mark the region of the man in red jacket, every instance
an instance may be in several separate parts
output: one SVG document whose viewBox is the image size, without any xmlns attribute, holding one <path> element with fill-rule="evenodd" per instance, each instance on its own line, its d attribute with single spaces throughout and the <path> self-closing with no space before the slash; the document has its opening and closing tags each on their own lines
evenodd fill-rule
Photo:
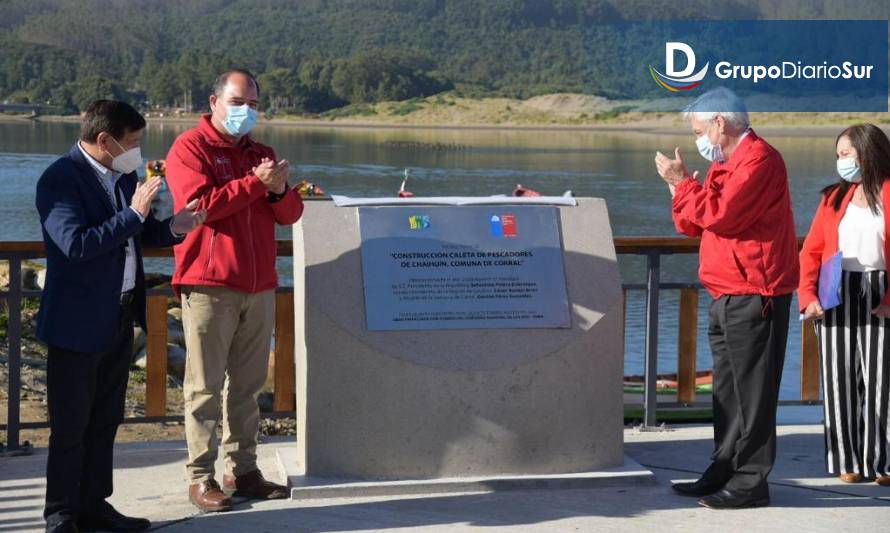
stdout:
<svg viewBox="0 0 890 533">
<path fill-rule="evenodd" d="M 241 496 L 266 499 L 287 497 L 286 488 L 265 480 L 256 465 L 256 443 L 259 419 L 257 396 L 265 381 L 274 320 L 275 290 L 277 286 L 275 225 L 293 225 L 302 215 L 303 205 L 299 194 L 288 186 L 288 161 L 277 161 L 273 149 L 254 141 L 248 134 L 257 119 L 259 87 L 255 77 L 245 70 L 231 70 L 220 75 L 210 98 L 211 114 L 203 117 L 197 127 L 178 136 L 167 157 L 167 180 L 177 210 L 197 199 L 199 208 L 207 211 L 206 224 L 175 247 L 176 269 L 173 280 L 174 290 L 181 295 L 187 351 L 184 391 L 185 428 L 189 454 L 188 467 L 190 501 L 203 511 L 226 511 L 233 505 L 213 476 L 218 447 L 216 429 L 222 418 L 225 456 L 224 487 Z"/>
<path fill-rule="evenodd" d="M 699 504 L 718 509 L 762 506 L 770 503 L 767 479 L 776 455 L 776 410 L 787 339 L 791 295 L 798 282 L 797 244 L 786 169 L 781 155 L 751 130 L 744 103 L 728 89 L 716 89 L 701 96 L 683 113 L 691 125 L 700 154 L 712 163 L 704 183 L 697 181 L 698 173 L 690 174 L 677 147 L 674 160 L 658 152 L 655 160 L 658 172 L 668 184 L 673 195 L 672 212 L 676 230 L 692 237 L 701 237 L 699 279 L 714 299 L 709 312 L 709 336 L 714 363 L 713 403 L 715 448 L 710 466 L 697 482 L 672 485 L 681 494 L 700 497 Z"/>
</svg>

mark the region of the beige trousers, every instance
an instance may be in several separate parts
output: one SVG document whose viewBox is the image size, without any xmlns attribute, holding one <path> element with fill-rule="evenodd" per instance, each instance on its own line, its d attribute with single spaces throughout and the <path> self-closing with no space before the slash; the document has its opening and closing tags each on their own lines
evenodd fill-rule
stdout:
<svg viewBox="0 0 890 533">
<path fill-rule="evenodd" d="M 182 288 L 182 313 L 187 353 L 183 391 L 185 426 L 189 459 L 186 468 L 192 484 L 214 477 L 214 464 L 218 456 L 217 427 L 222 419 L 226 474 L 238 476 L 256 470 L 256 447 L 259 424 L 258 395 L 266 379 L 272 332 L 274 327 L 275 295 L 273 290 L 255 294 L 248 294 L 221 287 L 195 286 Z"/>
</svg>

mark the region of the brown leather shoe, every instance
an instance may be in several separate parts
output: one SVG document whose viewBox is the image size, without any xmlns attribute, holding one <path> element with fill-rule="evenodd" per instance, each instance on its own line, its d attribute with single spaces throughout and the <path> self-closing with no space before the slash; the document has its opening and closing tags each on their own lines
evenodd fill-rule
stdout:
<svg viewBox="0 0 890 533">
<path fill-rule="evenodd" d="M 839 479 L 843 482 L 848 483 L 859 483 L 863 481 L 863 476 L 858 473 L 847 473 L 839 475 Z"/>
<path fill-rule="evenodd" d="M 875 481 L 878 485 L 885 486 L 890 486 L 890 476 L 878 476 L 875 480 Z"/>
<path fill-rule="evenodd" d="M 232 500 L 223 493 L 219 484 L 212 478 L 196 484 L 189 485 L 189 498 L 192 503 L 203 512 L 223 512 L 232 509 Z"/>
<path fill-rule="evenodd" d="M 288 492 L 287 487 L 265 480 L 260 471 L 256 470 L 249 473 L 238 476 L 225 475 L 223 478 L 223 486 L 229 490 L 234 490 L 234 495 L 237 496 L 258 499 L 282 499 L 288 497 Z"/>
</svg>

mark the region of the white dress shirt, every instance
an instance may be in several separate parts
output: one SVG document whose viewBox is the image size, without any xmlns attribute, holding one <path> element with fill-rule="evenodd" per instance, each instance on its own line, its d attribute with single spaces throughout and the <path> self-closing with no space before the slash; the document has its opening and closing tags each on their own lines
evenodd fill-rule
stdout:
<svg viewBox="0 0 890 533">
<path fill-rule="evenodd" d="M 114 197 L 114 193 L 117 183 L 121 176 L 121 174 L 106 167 L 95 159 L 87 152 L 83 148 L 79 141 L 78 146 L 81 151 L 94 170 L 97 178 L 100 184 L 107 194 L 113 208 L 117 211 L 118 205 Z M 121 292 L 127 292 L 134 289 L 135 285 L 137 270 L 134 238 L 131 237 L 127 242 L 125 268 Z M 126 200 L 122 191 L 118 191 L 118 195 L 120 200 L 120 205 L 125 206 L 127 205 Z M 128 207 L 134 211 L 142 222 L 144 222 L 144 218 L 141 213 L 132 206 Z"/>
<path fill-rule="evenodd" d="M 884 222 L 884 214 L 882 208 L 878 208 L 878 214 L 873 213 L 870 207 L 859 207 L 850 201 L 838 229 L 838 247 L 842 255 L 842 268 L 847 271 L 864 272 L 879 270 L 886 270 L 886 260 L 884 256 L 885 229 Z"/>
</svg>

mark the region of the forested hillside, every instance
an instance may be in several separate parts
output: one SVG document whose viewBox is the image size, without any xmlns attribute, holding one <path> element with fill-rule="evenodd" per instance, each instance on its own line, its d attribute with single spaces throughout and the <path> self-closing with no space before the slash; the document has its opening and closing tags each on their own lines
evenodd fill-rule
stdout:
<svg viewBox="0 0 890 533">
<path fill-rule="evenodd" d="M 596 35 L 596 24 L 616 20 L 756 18 L 889 18 L 890 1 L 834 2 L 827 0 L 688 0 L 669 2 L 634 0 L 178 0 L 6 0 L 0 3 L 0 101 L 51 105 L 72 113 L 96 97 L 123 98 L 144 107 L 203 107 L 215 74 L 234 65 L 248 68 L 260 75 L 265 107 L 300 112 L 319 112 L 352 103 L 401 100 L 457 88 L 462 94 L 525 97 L 552 92 L 578 92 L 621 98 L 622 80 L 600 75 L 593 48 L 606 51 L 619 35 Z"/>
</svg>

